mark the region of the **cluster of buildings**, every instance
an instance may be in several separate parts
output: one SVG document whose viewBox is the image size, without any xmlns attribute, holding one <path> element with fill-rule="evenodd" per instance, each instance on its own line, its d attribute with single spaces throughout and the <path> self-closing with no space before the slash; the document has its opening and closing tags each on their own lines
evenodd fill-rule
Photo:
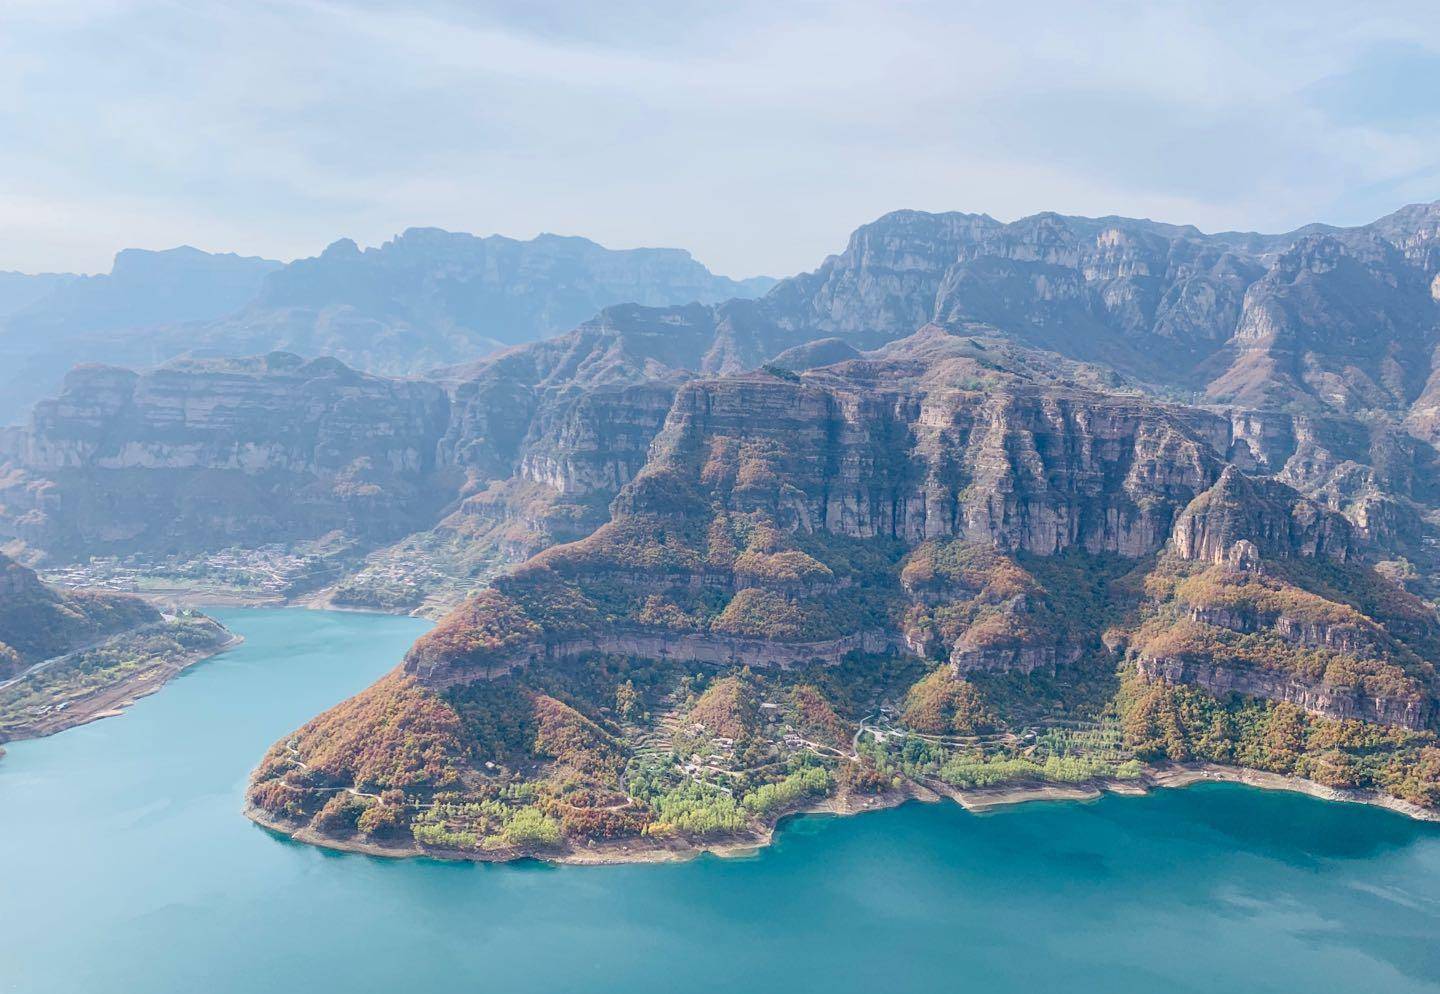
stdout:
<svg viewBox="0 0 1440 994">
<path fill-rule="evenodd" d="M 144 555 L 93 557 L 87 562 L 43 571 L 47 582 L 63 586 L 97 588 L 136 592 L 179 587 L 222 587 L 262 595 L 284 596 L 302 581 L 308 582 L 335 568 L 319 556 L 300 554 L 281 544 L 271 544 L 251 549 L 231 548 L 191 557 L 157 557 Z"/>
</svg>

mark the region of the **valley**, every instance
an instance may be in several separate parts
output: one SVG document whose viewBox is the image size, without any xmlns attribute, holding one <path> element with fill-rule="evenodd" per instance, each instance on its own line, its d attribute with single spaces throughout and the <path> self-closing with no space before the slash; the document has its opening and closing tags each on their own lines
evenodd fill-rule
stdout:
<svg viewBox="0 0 1440 994">
<path fill-rule="evenodd" d="M 0 221 L 0 947 L 0 994 L 380 994 L 416 990 L 556 994 L 1085 994 L 1440 994 L 1440 109 L 1440 4 L 708 3 L 0 1 Z"/>
</svg>

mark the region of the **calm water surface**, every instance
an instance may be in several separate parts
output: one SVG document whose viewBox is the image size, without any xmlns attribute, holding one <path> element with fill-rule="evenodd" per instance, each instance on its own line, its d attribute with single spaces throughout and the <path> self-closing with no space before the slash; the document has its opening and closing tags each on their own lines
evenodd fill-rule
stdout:
<svg viewBox="0 0 1440 994">
<path fill-rule="evenodd" d="M 746 860 L 701 859 L 684 865 L 599 868 L 458 865 L 334 854 L 284 841 L 247 822 L 239 813 L 246 774 L 272 740 L 389 669 L 425 624 L 410 619 L 288 610 L 217 611 L 247 644 L 198 667 L 126 714 L 44 740 L 14 744 L 0 764 L 0 991 L 153 994 L 172 992 L 657 992 L 1091 992 L 1440 992 L 1440 831 L 1384 812 L 1223 785 L 1081 804 L 1034 804 L 979 817 L 952 806 L 914 806 L 852 819 L 799 819 L 771 849 Z"/>
</svg>

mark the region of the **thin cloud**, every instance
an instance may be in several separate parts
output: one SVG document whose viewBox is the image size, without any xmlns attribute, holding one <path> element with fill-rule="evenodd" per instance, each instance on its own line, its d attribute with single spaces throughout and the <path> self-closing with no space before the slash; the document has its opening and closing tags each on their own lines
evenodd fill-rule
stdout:
<svg viewBox="0 0 1440 994">
<path fill-rule="evenodd" d="M 1439 53 L 1415 39 L 1440 38 L 1440 14 L 1404 3 L 1369 7 L 1307 2 L 1303 18 L 1287 5 L 1127 4 L 1099 7 L 932 3 L 616 4 L 422 2 L 406 5 L 346 0 L 181 3 L 174 0 L 22 1 L 0 11 L 0 219 L 10 236 L 0 248 L 0 268 L 104 270 L 119 247 L 180 242 L 282 258 L 313 254 L 342 234 L 372 245 L 413 224 L 526 236 L 545 230 L 586 235 L 616 247 L 665 244 L 686 247 L 718 272 L 783 274 L 815 266 L 854 226 L 895 207 L 976 210 L 1006 219 L 1041 210 L 1150 216 L 1211 228 L 1285 229 L 1312 220 L 1357 224 L 1408 199 L 1433 199 L 1440 133 L 1420 125 Z"/>
</svg>

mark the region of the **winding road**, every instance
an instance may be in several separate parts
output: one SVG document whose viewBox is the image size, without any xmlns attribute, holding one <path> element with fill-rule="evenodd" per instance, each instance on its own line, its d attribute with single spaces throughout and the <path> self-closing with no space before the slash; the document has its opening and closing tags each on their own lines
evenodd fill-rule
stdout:
<svg viewBox="0 0 1440 994">
<path fill-rule="evenodd" d="M 46 659 L 34 664 L 10 679 L 0 682 L 0 692 L 49 667 L 101 646 L 115 638 L 120 636 L 137 634 L 163 627 L 175 619 L 163 618 L 161 620 L 110 634 L 102 638 L 73 649 L 63 654 Z"/>
</svg>

